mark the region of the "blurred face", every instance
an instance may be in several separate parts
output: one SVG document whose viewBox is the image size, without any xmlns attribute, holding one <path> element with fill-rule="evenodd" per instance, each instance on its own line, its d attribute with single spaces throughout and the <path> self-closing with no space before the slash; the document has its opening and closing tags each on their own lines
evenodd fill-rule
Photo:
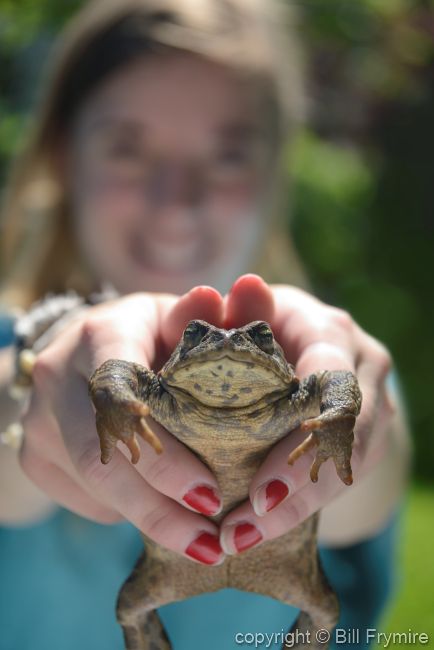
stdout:
<svg viewBox="0 0 434 650">
<path fill-rule="evenodd" d="M 263 206 L 270 173 L 270 147 L 264 127 L 264 111 L 257 94 L 222 67 L 189 55 L 170 54 L 137 59 L 116 72 L 99 86 L 84 103 L 77 116 L 71 135 L 67 166 L 68 182 L 73 210 L 75 233 L 84 259 L 99 280 L 111 283 L 121 292 L 141 290 L 184 292 L 196 284 L 210 284 L 225 292 L 239 274 L 247 271 L 260 244 L 264 218 Z"/>
</svg>

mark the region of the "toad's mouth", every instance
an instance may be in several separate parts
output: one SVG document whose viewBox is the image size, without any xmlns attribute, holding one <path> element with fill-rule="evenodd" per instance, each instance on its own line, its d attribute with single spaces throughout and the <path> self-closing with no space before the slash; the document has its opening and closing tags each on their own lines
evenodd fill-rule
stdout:
<svg viewBox="0 0 434 650">
<path fill-rule="evenodd" d="M 177 366 L 174 372 L 185 369 L 194 368 L 198 370 L 200 366 L 203 366 L 211 372 L 222 371 L 223 367 L 227 372 L 239 372 L 243 373 L 256 369 L 267 374 L 273 374 L 280 378 L 283 383 L 290 383 L 291 379 L 287 370 L 287 364 L 276 358 L 259 350 L 248 350 L 233 348 L 227 346 L 210 350 L 197 351 L 193 355 L 190 351 L 189 358 L 179 360 Z"/>
<path fill-rule="evenodd" d="M 290 380 L 273 365 L 255 362 L 250 353 L 247 359 L 234 358 L 233 353 L 224 352 L 202 360 L 197 359 L 177 366 L 160 377 L 163 384 L 168 390 L 177 389 L 189 394 L 197 401 L 210 406 L 232 406 L 241 407 L 257 402 L 270 394 L 287 390 Z"/>
</svg>

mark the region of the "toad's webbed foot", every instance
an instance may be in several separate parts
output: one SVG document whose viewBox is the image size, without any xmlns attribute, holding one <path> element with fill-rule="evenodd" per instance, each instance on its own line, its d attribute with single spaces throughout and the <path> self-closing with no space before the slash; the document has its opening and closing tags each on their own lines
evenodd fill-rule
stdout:
<svg viewBox="0 0 434 650">
<path fill-rule="evenodd" d="M 89 384 L 89 392 L 96 410 L 96 425 L 101 447 L 101 462 L 106 464 L 112 459 L 117 440 L 121 440 L 130 450 L 132 464 L 137 463 L 140 457 L 140 449 L 137 438 L 137 434 L 150 444 L 158 454 L 162 452 L 161 442 L 148 425 L 145 418 L 149 413 L 149 408 L 142 400 L 146 385 L 153 378 L 153 373 L 136 364 L 118 360 L 109 360 L 97 369 L 90 379 Z"/>
<path fill-rule="evenodd" d="M 327 415 L 307 420 L 301 424 L 298 430 L 305 432 L 311 432 L 304 442 L 291 452 L 288 458 L 288 464 L 293 464 L 295 460 L 312 448 L 317 447 L 316 455 L 310 471 L 311 482 L 317 482 L 319 468 L 329 457 L 333 458 L 338 475 L 345 484 L 352 485 L 352 475 L 351 462 L 352 444 L 354 437 L 353 431 L 355 420 L 355 415 Z"/>
<path fill-rule="evenodd" d="M 319 383 L 320 415 L 306 420 L 298 427 L 298 431 L 311 433 L 301 444 L 292 451 L 288 458 L 288 464 L 293 464 L 296 459 L 313 448 L 317 448 L 316 454 L 310 470 L 310 479 L 317 483 L 319 468 L 329 457 L 333 459 L 338 476 L 347 485 L 351 485 L 353 481 L 351 463 L 352 445 L 354 438 L 354 426 L 361 407 L 361 395 L 357 380 L 352 373 L 345 371 L 322 372 L 318 377 Z"/>
</svg>

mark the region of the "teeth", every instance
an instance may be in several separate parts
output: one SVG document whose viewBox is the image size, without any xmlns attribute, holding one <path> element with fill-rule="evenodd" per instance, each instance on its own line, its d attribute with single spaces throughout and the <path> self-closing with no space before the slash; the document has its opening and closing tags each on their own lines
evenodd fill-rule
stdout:
<svg viewBox="0 0 434 650">
<path fill-rule="evenodd" d="M 169 269 L 178 269 L 191 268 L 197 262 L 198 252 L 195 241 L 183 246 L 160 244 L 154 242 L 150 251 L 149 252 L 149 262 L 154 266 Z"/>
</svg>

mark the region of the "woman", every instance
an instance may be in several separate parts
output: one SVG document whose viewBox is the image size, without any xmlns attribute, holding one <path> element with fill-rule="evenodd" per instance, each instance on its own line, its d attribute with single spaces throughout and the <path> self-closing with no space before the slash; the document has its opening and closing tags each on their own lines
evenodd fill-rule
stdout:
<svg viewBox="0 0 434 650">
<path fill-rule="evenodd" d="M 84 294 L 108 286 L 125 297 L 91 308 L 62 330 L 37 358 L 31 402 L 23 420 L 25 435 L 20 455 L 22 468 L 41 491 L 29 484 L 10 449 L 1 450 L 9 496 L 0 504 L 3 522 L 27 524 L 24 530 L 2 529 L 4 569 L 9 577 L 2 632 L 6 648 L 122 647 L 112 611 L 116 592 L 141 547 L 136 530 L 124 523 L 104 529 L 69 512 L 106 524 L 125 519 L 156 541 L 199 562 L 212 552 L 215 559 L 280 535 L 319 508 L 323 508 L 321 531 L 325 567 L 342 600 L 342 627 L 375 623 L 388 591 L 394 516 L 401 494 L 407 456 L 405 427 L 397 399 L 386 383 L 390 361 L 383 347 L 360 329 L 347 314 L 323 304 L 300 289 L 282 285 L 269 288 L 257 275 L 237 276 L 254 268 L 266 278 L 303 286 L 303 276 L 291 245 L 285 246 L 277 223 L 267 223 L 277 194 L 281 148 L 298 121 L 303 103 L 294 38 L 284 41 L 280 12 L 268 2 L 130 0 L 106 2 L 90 2 L 64 36 L 31 140 L 15 168 L 4 207 L 3 253 L 7 265 L 2 300 L 12 307 L 25 307 L 48 291 L 74 288 Z M 101 466 L 92 414 L 86 394 L 86 382 L 92 371 L 109 356 L 134 360 L 158 368 L 192 316 L 230 327 L 258 318 L 268 320 L 301 377 L 320 368 L 347 368 L 357 373 L 364 397 L 353 458 L 355 486 L 344 492 L 330 467 L 323 466 L 321 489 L 306 482 L 306 465 L 281 465 L 295 441 L 281 441 L 252 482 L 251 499 L 226 517 L 220 530 L 202 515 L 218 497 L 218 485 L 209 471 L 164 431 L 158 431 L 166 451 L 161 458 L 143 447 L 142 460 L 134 469 L 119 449 L 110 465 Z M 176 648 L 240 646 L 238 632 L 286 632 L 296 611 L 268 599 L 227 590 L 161 608 L 159 613 Z M 3 428 L 20 414 L 5 393 L 13 372 L 13 351 L 2 354 Z M 198 530 L 206 530 L 215 538 L 211 549 L 197 549 Z M 240 540 L 236 523 L 241 520 L 250 522 L 254 535 Z M 359 584 L 364 588 L 364 607 L 356 597 Z M 52 511 L 53 502 L 69 509 Z M 41 560 L 49 548 L 50 563 Z"/>
</svg>

